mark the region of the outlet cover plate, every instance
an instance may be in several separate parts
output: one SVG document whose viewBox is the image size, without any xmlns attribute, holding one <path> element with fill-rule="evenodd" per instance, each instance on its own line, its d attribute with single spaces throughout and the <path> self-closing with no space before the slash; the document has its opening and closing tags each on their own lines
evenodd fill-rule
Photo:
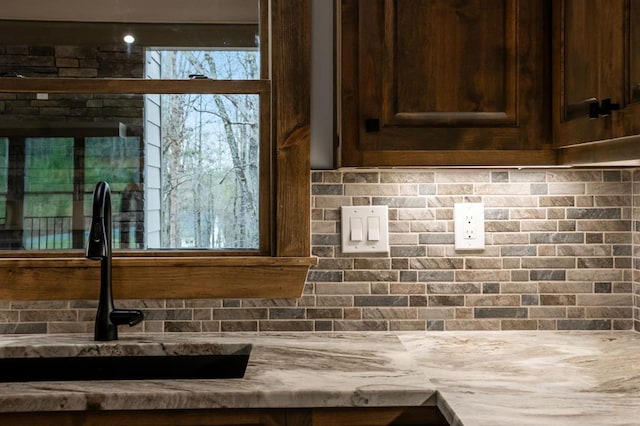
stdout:
<svg viewBox="0 0 640 426">
<path fill-rule="evenodd" d="M 341 215 L 342 253 L 389 253 L 388 223 L 388 206 L 341 206 Z M 352 229 L 357 226 L 359 229 Z"/>
<path fill-rule="evenodd" d="M 456 203 L 454 206 L 454 232 L 455 236 L 454 240 L 455 246 L 455 250 L 483 250 L 485 247 L 484 222 L 484 207 L 483 203 Z"/>
</svg>

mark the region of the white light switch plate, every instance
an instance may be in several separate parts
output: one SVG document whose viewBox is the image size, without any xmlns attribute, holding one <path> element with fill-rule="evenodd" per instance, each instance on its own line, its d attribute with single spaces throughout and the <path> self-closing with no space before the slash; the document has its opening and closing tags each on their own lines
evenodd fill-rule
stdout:
<svg viewBox="0 0 640 426">
<path fill-rule="evenodd" d="M 388 224 L 388 206 L 344 206 L 341 208 L 342 242 L 342 253 L 389 253 Z M 353 229 L 355 225 L 359 229 Z"/>
<path fill-rule="evenodd" d="M 481 250 L 485 248 L 484 221 L 484 207 L 483 203 L 456 203 L 454 206 L 454 218 L 455 250 Z"/>
</svg>

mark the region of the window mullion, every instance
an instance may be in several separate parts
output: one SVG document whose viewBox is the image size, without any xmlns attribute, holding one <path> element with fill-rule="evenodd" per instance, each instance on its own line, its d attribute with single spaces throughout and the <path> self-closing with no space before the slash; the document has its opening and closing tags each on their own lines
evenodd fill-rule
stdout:
<svg viewBox="0 0 640 426">
<path fill-rule="evenodd" d="M 62 78 L 0 78 L 0 93 L 74 93 L 127 94 L 198 94 L 202 93 L 219 94 L 266 94 L 270 92 L 270 80 L 222 80 L 200 79 L 189 80 L 129 79 Z"/>
</svg>

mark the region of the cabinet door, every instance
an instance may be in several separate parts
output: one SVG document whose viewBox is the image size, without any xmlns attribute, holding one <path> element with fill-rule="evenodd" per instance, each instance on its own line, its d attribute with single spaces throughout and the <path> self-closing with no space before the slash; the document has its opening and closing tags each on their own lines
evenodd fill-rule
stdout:
<svg viewBox="0 0 640 426">
<path fill-rule="evenodd" d="M 125 410 L 121 411 L 109 410 L 34 412 L 0 413 L 0 424 L 16 426 L 49 425 L 66 426 L 101 426 L 124 425 L 151 426 L 282 426 L 290 424 L 296 426 L 306 426 L 311 423 L 288 423 L 285 409 L 175 409 L 173 410 Z"/>
<path fill-rule="evenodd" d="M 312 426 L 379 426 L 394 425 L 398 426 L 407 425 L 440 426 L 450 425 L 437 407 L 433 406 L 424 406 L 422 407 L 392 407 L 344 408 L 316 408 L 312 410 Z"/>
<path fill-rule="evenodd" d="M 626 17 L 626 27 L 628 44 L 625 47 L 625 54 L 627 59 L 625 63 L 626 72 L 625 77 L 625 107 L 623 111 L 624 121 L 624 125 L 623 136 L 637 135 L 640 134 L 640 0 L 629 0 L 629 8 Z"/>
<path fill-rule="evenodd" d="M 342 117 L 343 165 L 500 164 L 549 162 L 550 157 L 541 155 L 549 139 L 549 105 L 545 90 L 548 86 L 544 49 L 549 31 L 545 31 L 546 0 L 342 0 Z"/>
<path fill-rule="evenodd" d="M 555 72 L 554 139 L 557 147 L 640 134 L 640 21 L 640 0 L 564 0 L 554 3 L 554 48 Z M 608 99 L 617 107 L 609 112 L 602 110 L 602 102 Z M 589 105 L 596 107 L 596 113 L 589 114 Z"/>
</svg>

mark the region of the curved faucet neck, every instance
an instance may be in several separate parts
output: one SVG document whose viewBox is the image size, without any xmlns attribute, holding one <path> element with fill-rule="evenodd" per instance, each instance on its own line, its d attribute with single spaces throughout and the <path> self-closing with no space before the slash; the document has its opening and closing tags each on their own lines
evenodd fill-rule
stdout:
<svg viewBox="0 0 640 426">
<path fill-rule="evenodd" d="M 110 188 L 107 182 L 101 181 L 96 186 L 93 196 L 93 206 L 91 228 L 86 250 L 86 257 L 90 259 L 107 259 L 111 257 L 112 251 L 112 225 Z"/>
<path fill-rule="evenodd" d="M 94 191 L 92 221 L 86 251 L 86 258 L 101 261 L 100 291 L 93 338 L 97 341 L 103 341 L 118 340 L 118 325 L 127 324 L 132 326 L 142 321 L 144 317 L 142 312 L 138 310 L 118 310 L 114 308 L 111 277 L 112 249 L 112 222 L 110 189 L 108 184 L 102 181 L 97 184 Z"/>
<path fill-rule="evenodd" d="M 95 340 L 117 340 L 117 326 L 110 321 L 109 316 L 114 309 L 111 278 L 112 244 L 112 226 L 110 190 L 109 186 L 106 182 L 102 181 L 96 185 L 93 195 L 93 208 L 91 225 L 86 250 L 86 258 L 101 261 L 99 302 L 97 312 L 95 326 Z"/>
</svg>

